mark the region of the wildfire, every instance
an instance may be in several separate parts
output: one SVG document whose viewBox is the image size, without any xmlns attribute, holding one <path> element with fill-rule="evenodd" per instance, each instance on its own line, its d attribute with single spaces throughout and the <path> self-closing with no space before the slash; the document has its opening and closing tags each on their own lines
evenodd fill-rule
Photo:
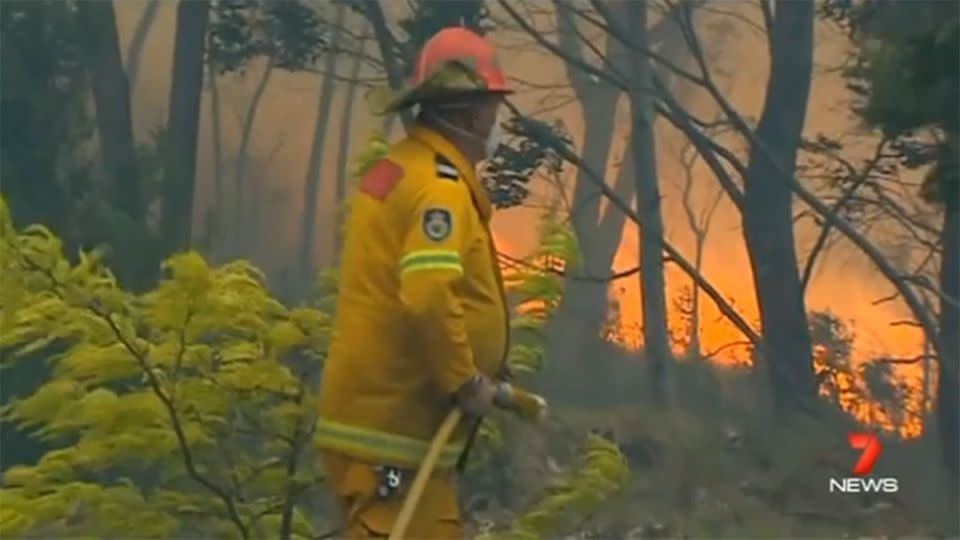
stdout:
<svg viewBox="0 0 960 540">
<path fill-rule="evenodd" d="M 923 377 L 919 365 L 895 366 L 889 378 L 895 396 L 881 396 L 871 385 L 869 371 L 877 366 L 866 348 L 853 348 L 848 369 L 837 369 L 831 366 L 828 350 L 822 346 L 816 346 L 812 360 L 814 370 L 821 382 L 820 394 L 837 402 L 841 408 L 863 423 L 896 432 L 906 438 L 919 436 L 923 430 L 923 418 L 930 406 L 923 390 Z M 674 353 L 680 358 L 693 352 L 717 364 L 733 368 L 751 365 L 752 348 L 738 330 L 723 317 L 712 303 L 701 295 L 695 318 L 692 312 L 692 289 L 688 279 L 668 268 L 668 324 Z M 607 340 L 636 351 L 643 346 L 640 287 L 638 277 L 611 284 L 608 302 L 608 319 L 604 334 Z M 758 326 L 758 313 L 752 301 L 752 285 L 747 279 L 742 292 L 731 300 L 744 318 Z M 615 272 L 622 271 L 636 264 L 635 250 L 621 249 L 615 259 Z M 903 334 L 896 342 L 903 351 L 917 351 L 916 335 Z M 508 256 L 502 266 L 506 276 L 515 273 L 518 266 L 517 257 Z M 495 237 L 500 250 L 507 253 L 516 253 L 511 242 Z M 699 351 L 690 351 L 693 323 L 698 327 Z M 891 400 L 898 402 L 892 407 Z"/>
</svg>

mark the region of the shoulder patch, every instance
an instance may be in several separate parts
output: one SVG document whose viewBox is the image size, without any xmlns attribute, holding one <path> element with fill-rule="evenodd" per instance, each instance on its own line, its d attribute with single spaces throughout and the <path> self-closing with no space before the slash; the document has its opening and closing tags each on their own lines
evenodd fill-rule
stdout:
<svg viewBox="0 0 960 540">
<path fill-rule="evenodd" d="M 451 213 L 447 209 L 435 207 L 424 210 L 422 221 L 422 228 L 425 235 L 432 240 L 438 242 L 442 241 L 448 237 L 452 231 L 453 226 Z"/>
<path fill-rule="evenodd" d="M 387 159 L 383 159 L 373 166 L 370 169 L 361 181 L 358 187 L 359 191 L 368 195 L 377 200 L 382 201 L 392 192 L 396 185 L 404 177 L 404 171 L 401 166 Z"/>
<path fill-rule="evenodd" d="M 460 178 L 459 172 L 453 164 L 447 158 L 440 154 L 436 154 L 435 159 L 436 174 L 439 178 L 456 181 Z"/>
</svg>

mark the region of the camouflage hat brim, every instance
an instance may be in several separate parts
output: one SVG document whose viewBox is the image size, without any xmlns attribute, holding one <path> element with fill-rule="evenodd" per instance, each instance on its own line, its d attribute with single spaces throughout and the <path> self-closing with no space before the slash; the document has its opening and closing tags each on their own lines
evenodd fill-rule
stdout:
<svg viewBox="0 0 960 540">
<path fill-rule="evenodd" d="M 444 90 L 424 91 L 420 89 L 413 89 L 398 96 L 384 107 L 384 113 L 395 113 L 409 108 L 417 104 L 421 105 L 450 105 L 460 103 L 467 103 L 496 95 L 508 95 L 514 93 L 510 90 L 502 90 L 492 91 L 484 89 L 480 90 Z"/>
<path fill-rule="evenodd" d="M 435 71 L 430 77 L 418 86 L 408 88 L 392 99 L 386 104 L 385 112 L 395 112 L 408 108 L 417 103 L 422 104 L 430 103 L 434 104 L 453 103 L 470 100 L 492 95 L 503 95 L 513 93 L 508 90 L 491 90 L 469 65 L 456 61 L 451 61 Z"/>
</svg>

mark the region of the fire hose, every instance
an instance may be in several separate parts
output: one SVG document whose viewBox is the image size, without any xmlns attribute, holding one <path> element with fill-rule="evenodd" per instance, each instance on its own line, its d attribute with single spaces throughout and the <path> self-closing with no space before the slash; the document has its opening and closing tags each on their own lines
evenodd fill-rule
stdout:
<svg viewBox="0 0 960 540">
<path fill-rule="evenodd" d="M 441 452 L 464 415 L 459 409 L 455 408 L 446 417 L 433 438 L 426 454 L 415 476 L 409 492 L 402 506 L 388 540 L 399 540 L 403 538 L 423 493 L 427 481 L 435 468 Z M 543 420 L 547 411 L 547 402 L 540 396 L 514 387 L 508 383 L 502 382 L 497 384 L 497 391 L 493 402 L 498 408 L 512 412 L 523 420 L 538 423 Z"/>
</svg>

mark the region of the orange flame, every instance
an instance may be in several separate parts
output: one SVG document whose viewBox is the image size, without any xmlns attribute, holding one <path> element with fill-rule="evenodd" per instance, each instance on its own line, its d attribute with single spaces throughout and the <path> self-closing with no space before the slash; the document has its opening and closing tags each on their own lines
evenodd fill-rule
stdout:
<svg viewBox="0 0 960 540">
<path fill-rule="evenodd" d="M 881 402 L 869 398 L 869 389 L 859 372 L 870 360 L 870 351 L 856 348 L 851 359 L 853 373 L 831 373 L 837 401 L 842 409 L 861 422 L 908 437 L 917 437 L 923 432 L 923 418 L 930 403 L 924 403 L 922 368 L 918 365 L 896 366 L 895 379 L 905 390 L 904 399 L 898 408 L 902 413 L 890 412 Z M 734 326 L 726 320 L 708 298 L 701 294 L 698 312 L 700 355 L 727 367 L 745 367 L 751 364 L 751 346 Z M 611 315 L 605 333 L 607 339 L 634 351 L 643 347 L 641 304 L 639 278 L 635 278 L 612 284 L 609 302 Z M 673 341 L 673 351 L 680 357 L 686 353 L 690 344 L 692 320 L 689 301 L 682 302 L 690 293 L 689 279 L 670 268 L 667 272 L 669 297 L 675 301 L 668 308 L 668 325 Z M 758 312 L 753 301 L 754 293 L 751 279 L 740 280 L 740 288 L 731 299 L 743 318 L 757 326 Z M 614 259 L 614 272 L 624 271 L 636 265 L 636 249 L 630 249 L 631 234 L 625 234 L 624 242 Z M 917 351 L 918 339 L 916 332 L 902 331 L 892 333 L 885 329 L 896 352 Z M 821 376 L 828 368 L 824 347 L 816 347 L 812 361 L 815 373 Z M 514 244 L 495 234 L 495 240 L 502 252 L 516 253 Z M 869 317 L 859 317 L 857 323 L 877 324 Z M 820 393 L 826 397 L 831 392 L 823 386 Z M 508 264 L 503 271 L 511 272 Z"/>
</svg>

